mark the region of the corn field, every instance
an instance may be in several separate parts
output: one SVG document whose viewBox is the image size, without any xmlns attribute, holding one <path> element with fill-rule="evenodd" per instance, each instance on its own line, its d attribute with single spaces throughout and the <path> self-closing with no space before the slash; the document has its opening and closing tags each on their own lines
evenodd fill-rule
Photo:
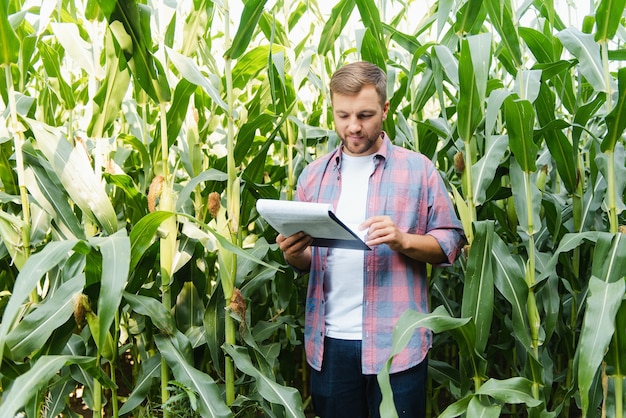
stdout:
<svg viewBox="0 0 626 418">
<path fill-rule="evenodd" d="M 258 198 L 292 199 L 297 176 L 309 162 L 337 146 L 327 85 L 331 74 L 344 63 L 367 59 L 387 71 L 390 112 L 384 127 L 394 143 L 420 152 L 435 162 L 448 187 L 469 241 L 462 256 L 452 267 L 429 269 L 432 314 L 404 313 L 394 331 L 394 352 L 400 352 L 415 327 L 428 327 L 436 333 L 429 359 L 428 414 L 434 417 L 624 417 L 624 378 L 626 371 L 626 65 L 626 0 L 562 2 L 551 0 L 336 0 L 218 1 L 112 0 L 0 1 L 0 417 L 254 417 L 309 417 L 308 371 L 302 349 L 306 279 L 289 268 L 275 242 L 276 232 L 256 213 L 255 203 Z M 396 417 L 385 367 L 377 377 L 383 391 L 382 417 Z"/>
</svg>

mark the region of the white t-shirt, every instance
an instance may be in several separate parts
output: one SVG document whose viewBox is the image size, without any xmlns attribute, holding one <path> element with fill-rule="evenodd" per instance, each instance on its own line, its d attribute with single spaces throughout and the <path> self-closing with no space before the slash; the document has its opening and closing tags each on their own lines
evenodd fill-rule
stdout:
<svg viewBox="0 0 626 418">
<path fill-rule="evenodd" d="M 333 338 L 356 340 L 362 339 L 362 314 L 364 275 L 363 271 L 364 259 L 364 250 L 357 250 L 332 248 L 328 253 L 326 274 L 324 280 L 326 334 Z M 358 225 L 365 221 L 369 182 L 369 178 L 374 169 L 373 156 L 350 156 L 343 153 L 341 165 L 342 188 L 339 200 L 335 210 L 337 217 L 354 231 L 358 236 L 364 237 L 366 231 L 358 231 Z"/>
</svg>

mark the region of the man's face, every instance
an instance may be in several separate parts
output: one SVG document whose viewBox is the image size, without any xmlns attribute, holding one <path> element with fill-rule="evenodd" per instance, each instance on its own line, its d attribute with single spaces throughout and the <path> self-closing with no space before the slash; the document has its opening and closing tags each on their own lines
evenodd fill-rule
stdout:
<svg viewBox="0 0 626 418">
<path fill-rule="evenodd" d="M 365 85 L 357 95 L 348 95 L 334 94 L 332 98 L 334 122 L 336 130 L 343 144 L 343 150 L 347 155 L 358 156 L 370 155 L 377 152 L 382 143 L 381 135 L 383 122 L 386 118 L 389 105 L 388 101 L 382 107 L 374 85 Z"/>
</svg>

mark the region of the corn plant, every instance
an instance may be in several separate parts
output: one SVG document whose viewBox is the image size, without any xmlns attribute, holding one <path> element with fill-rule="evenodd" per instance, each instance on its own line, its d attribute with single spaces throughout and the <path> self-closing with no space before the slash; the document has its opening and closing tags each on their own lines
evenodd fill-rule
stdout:
<svg viewBox="0 0 626 418">
<path fill-rule="evenodd" d="M 404 1 L 338 0 L 331 5 L 313 0 L 185 1 L 45 1 L 0 0 L 0 277 L 0 416 L 51 416 L 76 414 L 84 407 L 101 416 L 174 416 L 181 402 L 197 416 L 302 416 L 309 410 L 308 377 L 302 346 L 306 278 L 287 267 L 274 241 L 276 233 L 255 212 L 257 198 L 292 199 L 297 177 L 304 166 L 339 143 L 333 130 L 327 84 L 331 74 L 344 62 L 365 59 L 387 70 L 390 111 L 384 127 L 396 144 L 421 152 L 433 160 L 447 183 L 469 240 L 465 253 L 452 267 L 430 269 L 432 315 L 406 312 L 395 329 L 393 352 L 400 351 L 414 327 L 427 327 L 436 332 L 429 360 L 429 416 L 623 416 L 626 243 L 624 237 L 626 79 L 624 43 L 624 0 L 590 1 L 582 23 L 565 22 L 554 1 L 472 0 Z M 383 416 L 395 416 L 385 368 L 380 374 Z"/>
</svg>

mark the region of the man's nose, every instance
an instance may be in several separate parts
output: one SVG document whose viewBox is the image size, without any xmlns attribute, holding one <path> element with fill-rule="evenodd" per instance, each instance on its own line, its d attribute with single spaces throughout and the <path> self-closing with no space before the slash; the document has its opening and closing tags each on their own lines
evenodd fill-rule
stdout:
<svg viewBox="0 0 626 418">
<path fill-rule="evenodd" d="M 359 132 L 361 129 L 361 124 L 358 118 L 350 118 L 348 128 L 351 132 Z"/>
</svg>

